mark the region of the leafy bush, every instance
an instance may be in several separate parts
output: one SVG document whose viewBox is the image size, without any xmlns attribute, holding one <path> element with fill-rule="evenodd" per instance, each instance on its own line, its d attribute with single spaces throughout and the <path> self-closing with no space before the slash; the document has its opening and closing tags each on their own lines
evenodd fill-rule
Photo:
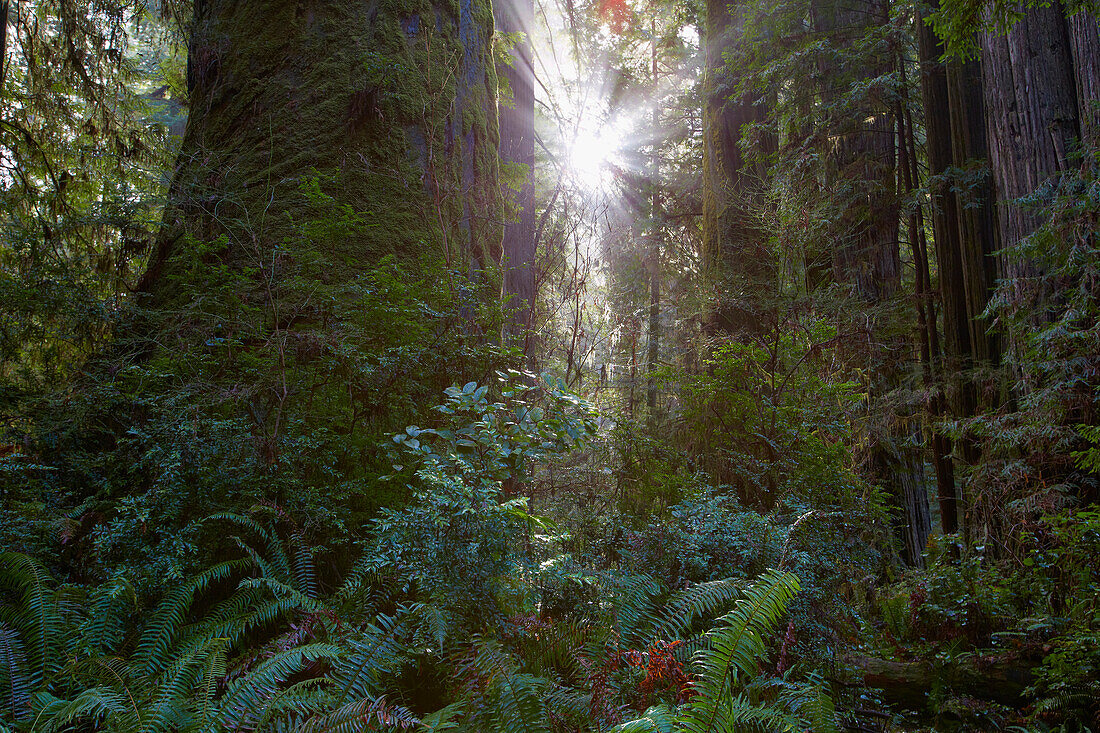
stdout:
<svg viewBox="0 0 1100 733">
<path fill-rule="evenodd" d="M 530 463 L 583 444 L 594 429 L 588 405 L 548 377 L 536 383 L 530 374 L 500 373 L 500 401 L 490 401 L 489 386 L 473 383 L 446 389 L 447 400 L 434 409 L 444 416 L 444 427 L 428 428 L 410 426 L 392 438 L 397 450 L 391 481 L 403 481 L 412 498 L 404 508 L 385 508 L 371 524 L 371 537 L 362 567 L 388 574 L 411 593 L 455 612 L 471 614 L 485 624 L 519 607 L 507 596 L 529 592 L 518 577 L 533 560 L 528 531 L 544 523 L 527 511 L 527 497 L 509 496 L 504 484 L 523 480 Z"/>
</svg>

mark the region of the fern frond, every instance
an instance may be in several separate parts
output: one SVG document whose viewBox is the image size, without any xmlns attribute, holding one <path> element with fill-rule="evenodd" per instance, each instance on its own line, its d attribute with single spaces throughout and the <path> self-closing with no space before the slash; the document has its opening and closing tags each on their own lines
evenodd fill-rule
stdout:
<svg viewBox="0 0 1100 733">
<path fill-rule="evenodd" d="M 124 635 L 125 623 L 129 614 L 127 609 L 131 610 L 137 607 L 136 591 L 128 580 L 121 576 L 117 576 L 97 590 L 91 597 L 88 616 L 82 627 L 82 631 L 86 645 L 95 652 L 102 654 L 116 650 Z"/>
<path fill-rule="evenodd" d="M 249 729 L 254 727 L 258 721 L 264 718 L 269 707 L 275 700 L 282 686 L 290 676 L 301 670 L 308 662 L 323 658 L 339 660 L 345 651 L 333 644 L 311 644 L 280 652 L 265 660 L 243 677 L 234 681 L 220 701 L 218 713 L 204 729 L 211 733 L 223 728 L 238 729 L 242 728 Z"/>
<path fill-rule="evenodd" d="M 314 557 L 310 548 L 305 545 L 303 537 L 299 534 L 294 537 L 298 541 L 293 547 L 293 565 L 294 573 L 293 577 L 296 585 L 296 590 L 311 599 L 317 600 L 318 596 Z"/>
<path fill-rule="evenodd" d="M 272 577 L 288 583 L 293 581 L 294 575 L 292 564 L 283 543 L 275 532 L 253 518 L 235 513 L 226 512 L 212 515 L 202 521 L 226 521 L 234 523 L 255 535 L 261 540 L 263 551 L 262 556 L 249 545 L 238 538 L 234 538 L 241 547 L 262 564 L 265 576 Z"/>
<path fill-rule="evenodd" d="M 198 710 L 200 727 L 205 727 L 213 718 L 215 711 L 214 698 L 219 681 L 225 678 L 227 673 L 227 651 L 230 643 L 226 641 L 225 643 L 215 646 L 209 655 L 205 658 L 198 690 Z"/>
<path fill-rule="evenodd" d="M 347 639 L 346 643 L 350 647 L 344 657 L 337 661 L 332 677 L 340 690 L 336 697 L 337 705 L 344 705 L 356 700 L 373 699 L 382 694 L 382 677 L 397 671 L 405 663 L 406 655 L 405 637 L 410 631 L 410 626 L 415 619 L 414 612 L 416 607 L 404 607 L 393 617 L 380 614 L 358 634 Z"/>
<path fill-rule="evenodd" d="M 440 653 L 444 651 L 444 647 L 452 624 L 452 620 L 444 609 L 434 604 L 421 604 L 413 611 L 418 622 L 417 633 L 418 637 L 431 644 L 435 652 Z"/>
<path fill-rule="evenodd" d="M 1053 694 L 1038 700 L 1035 704 L 1035 711 L 1041 714 L 1051 714 L 1064 715 L 1074 712 L 1087 711 L 1096 706 L 1097 702 L 1100 698 L 1100 682 L 1087 681 L 1068 684 L 1062 689 Z"/>
<path fill-rule="evenodd" d="M 29 713 L 32 687 L 29 676 L 28 663 L 19 634 L 15 629 L 0 621 L 0 685 L 0 693 L 5 695 L 7 709 L 11 711 L 13 720 L 19 720 Z"/>
<path fill-rule="evenodd" d="M 162 677 L 157 682 L 145 715 L 141 733 L 155 733 L 180 729 L 190 717 L 190 711 L 197 706 L 201 710 L 203 722 L 211 718 L 213 694 L 216 688 L 217 680 L 224 676 L 228 639 L 211 639 L 204 644 L 173 660 Z"/>
<path fill-rule="evenodd" d="M 688 632 L 694 623 L 700 619 L 712 615 L 729 606 L 741 593 L 741 584 L 731 579 L 725 579 L 701 583 L 676 592 L 665 605 L 660 614 L 660 620 L 653 628 L 650 641 L 668 641 L 680 638 Z"/>
<path fill-rule="evenodd" d="M 419 733 L 434 733 L 456 729 L 460 726 L 455 719 L 462 716 L 465 706 L 461 701 L 449 705 L 424 717 L 421 721 Z"/>
<path fill-rule="evenodd" d="M 385 729 L 405 730 L 418 726 L 421 722 L 411 712 L 400 706 L 391 705 L 383 698 L 366 699 L 349 703 L 325 715 L 309 719 L 301 728 L 301 733 L 361 733 L 372 730 Z"/>
<path fill-rule="evenodd" d="M 72 700 L 64 700 L 44 692 L 36 693 L 34 701 L 36 716 L 31 729 L 37 733 L 51 733 L 67 728 L 80 720 L 93 724 L 112 716 L 125 714 L 132 709 L 128 701 L 122 693 L 109 687 L 92 687 L 84 690 Z"/>
<path fill-rule="evenodd" d="M 258 578 L 247 578 L 241 581 L 239 589 L 265 589 L 269 591 L 277 598 L 291 598 L 303 610 L 315 613 L 319 613 L 327 610 L 327 606 L 319 602 L 298 590 L 290 584 L 271 577 L 262 577 Z"/>
<path fill-rule="evenodd" d="M 19 630 L 27 662 L 26 675 L 30 687 L 37 688 L 42 684 L 46 676 L 48 666 L 56 666 L 50 663 L 56 659 L 55 647 L 58 630 L 56 598 L 52 588 L 52 579 L 44 566 L 29 555 L 9 551 L 0 553 L 0 589 L 5 589 L 20 597 L 21 602 L 18 607 L 4 607 L 0 620 Z"/>
<path fill-rule="evenodd" d="M 486 683 L 486 697 L 484 705 L 475 717 L 479 730 L 491 730 L 503 733 L 549 733 L 548 719 L 539 690 L 547 683 L 543 679 L 527 674 L 518 673 L 515 661 L 494 639 L 477 639 L 475 643 L 475 655 L 466 668 Z"/>
<path fill-rule="evenodd" d="M 682 720 L 690 733 L 714 733 L 736 729 L 751 722 L 752 713 L 735 705 L 734 689 L 740 678 L 751 678 L 757 671 L 759 660 L 765 652 L 764 637 L 774 626 L 799 588 L 797 577 L 790 573 L 770 570 L 760 576 L 736 603 L 734 610 L 720 619 L 718 626 L 706 634 L 711 648 L 698 653 L 697 661 L 701 669 L 701 676 L 695 686 L 696 695 L 683 709 Z"/>
<path fill-rule="evenodd" d="M 256 730 L 272 732 L 287 729 L 298 733 L 306 720 L 324 713 L 332 708 L 331 680 L 322 677 L 305 679 L 281 690 L 272 700 L 266 711 L 256 724 Z"/>
<path fill-rule="evenodd" d="M 134 658 L 145 673 L 155 677 L 170 661 L 170 651 L 174 642 L 185 623 L 194 597 L 205 590 L 210 584 L 224 580 L 234 573 L 247 569 L 248 563 L 241 558 L 214 565 L 171 591 L 155 610 L 140 639 Z"/>
<path fill-rule="evenodd" d="M 579 727 L 586 721 L 591 708 L 592 694 L 580 692 L 576 689 L 547 681 L 543 695 L 544 707 L 548 710 L 552 710 L 556 715 L 576 722 Z"/>
<path fill-rule="evenodd" d="M 612 728 L 609 733 L 673 733 L 676 729 L 676 720 L 672 711 L 665 705 L 661 704 L 650 708 L 640 717 L 623 723 Z"/>
<path fill-rule="evenodd" d="M 800 718 L 811 733 L 839 733 L 834 704 L 825 681 L 816 676 L 811 676 L 808 683 L 798 685 L 780 695 L 780 703 Z"/>
<path fill-rule="evenodd" d="M 621 578 L 621 585 L 613 591 L 613 602 L 615 606 L 614 620 L 612 627 L 623 645 L 631 648 L 642 645 L 648 640 L 649 632 L 658 622 L 656 599 L 662 592 L 661 586 L 651 577 L 644 575 L 632 575 Z"/>
<path fill-rule="evenodd" d="M 230 598 L 230 608 L 240 608 L 238 616 L 231 616 L 219 613 L 216 618 L 202 620 L 194 624 L 183 627 L 178 634 L 178 641 L 171 647 L 171 654 L 176 657 L 186 656 L 196 649 L 203 648 L 214 639 L 225 639 L 231 649 L 237 647 L 250 633 L 273 626 L 277 621 L 288 617 L 300 608 L 298 598 L 264 599 L 257 595 L 247 595 L 240 598 Z"/>
<path fill-rule="evenodd" d="M 801 722 L 798 718 L 788 715 L 779 709 L 767 706 L 755 705 L 743 693 L 720 700 L 715 707 L 716 714 L 710 729 L 718 733 L 795 733 L 801 730 Z M 685 715 L 681 720 L 686 723 L 685 731 L 695 731 L 691 726 L 698 719 Z"/>
</svg>

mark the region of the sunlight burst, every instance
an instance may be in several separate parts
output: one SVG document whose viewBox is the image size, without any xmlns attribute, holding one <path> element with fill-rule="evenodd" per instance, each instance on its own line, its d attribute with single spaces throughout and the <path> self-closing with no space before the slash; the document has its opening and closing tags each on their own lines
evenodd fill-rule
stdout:
<svg viewBox="0 0 1100 733">
<path fill-rule="evenodd" d="M 617 147 L 616 135 L 611 128 L 604 131 L 583 128 L 578 130 L 569 151 L 568 162 L 569 168 L 578 184 L 591 191 L 607 191 L 613 179 L 612 165 Z"/>
</svg>

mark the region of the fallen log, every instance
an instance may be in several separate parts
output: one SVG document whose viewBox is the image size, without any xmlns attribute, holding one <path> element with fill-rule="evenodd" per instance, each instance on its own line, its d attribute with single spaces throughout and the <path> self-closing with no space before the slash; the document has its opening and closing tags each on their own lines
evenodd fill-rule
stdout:
<svg viewBox="0 0 1100 733">
<path fill-rule="evenodd" d="M 928 710 L 928 693 L 938 686 L 957 693 L 1018 708 L 1026 704 L 1025 689 L 1034 682 L 1033 668 L 1041 662 L 1041 658 L 1017 652 L 995 655 L 969 655 L 946 661 L 934 658 L 910 661 L 889 660 L 852 653 L 844 655 L 843 661 L 867 687 L 882 689 L 887 701 L 915 710 Z"/>
</svg>

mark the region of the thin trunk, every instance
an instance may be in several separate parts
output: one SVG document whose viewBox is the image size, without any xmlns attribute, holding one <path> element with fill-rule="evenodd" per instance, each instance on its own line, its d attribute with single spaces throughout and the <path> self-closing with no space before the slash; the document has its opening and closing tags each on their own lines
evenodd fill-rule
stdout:
<svg viewBox="0 0 1100 733">
<path fill-rule="evenodd" d="M 916 273 L 916 302 L 921 359 L 922 383 L 927 394 L 926 407 L 932 463 L 935 472 L 941 511 L 941 523 L 947 524 L 954 518 L 953 505 L 949 499 L 955 495 L 954 475 L 950 457 L 950 441 L 940 431 L 937 423 L 942 419 L 942 398 L 939 375 L 940 365 L 937 320 L 931 289 L 931 281 L 923 216 L 923 206 L 918 202 L 912 202 L 908 220 L 909 240 Z M 903 187 L 908 197 L 912 198 L 917 190 L 919 173 L 903 60 L 898 60 L 902 93 L 897 106 L 901 167 Z M 927 496 L 923 491 L 917 496 L 912 497 L 916 503 L 906 509 L 915 520 L 911 521 L 912 545 L 923 548 L 930 530 L 929 508 Z M 947 512 L 943 510 L 947 498 Z M 919 550 L 914 558 L 920 558 Z"/>
<path fill-rule="evenodd" d="M 660 315 L 660 297 L 662 216 L 660 192 L 660 151 L 658 140 L 654 137 L 651 164 L 650 234 L 649 275 L 650 280 L 648 318 L 647 397 L 648 418 L 651 423 L 656 420 L 657 396 L 656 373 L 659 357 Z M 660 129 L 660 109 L 658 103 L 658 82 L 657 41 L 655 19 L 651 19 L 651 67 L 653 88 L 652 133 L 655 137 Z"/>
</svg>

